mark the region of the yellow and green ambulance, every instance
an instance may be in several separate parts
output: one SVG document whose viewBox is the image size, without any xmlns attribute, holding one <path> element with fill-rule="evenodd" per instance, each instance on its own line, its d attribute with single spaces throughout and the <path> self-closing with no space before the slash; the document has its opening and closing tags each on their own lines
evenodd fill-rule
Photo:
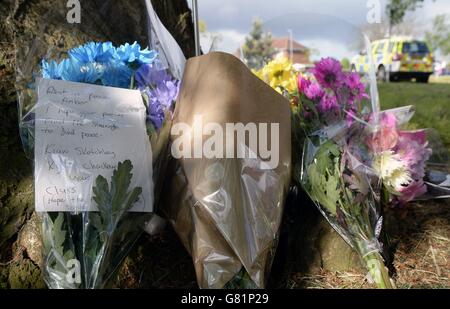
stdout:
<svg viewBox="0 0 450 309">
<path fill-rule="evenodd" d="M 373 58 L 376 65 L 378 79 L 384 81 L 395 81 L 403 79 L 410 79 L 414 78 L 419 82 L 428 82 L 429 77 L 433 72 L 433 56 L 427 44 L 423 41 L 413 39 L 404 37 L 391 37 L 393 38 L 379 40 L 372 42 L 372 48 Z M 351 60 L 351 67 L 353 71 L 364 73 L 369 72 L 369 58 L 366 53 L 362 52 Z"/>
</svg>

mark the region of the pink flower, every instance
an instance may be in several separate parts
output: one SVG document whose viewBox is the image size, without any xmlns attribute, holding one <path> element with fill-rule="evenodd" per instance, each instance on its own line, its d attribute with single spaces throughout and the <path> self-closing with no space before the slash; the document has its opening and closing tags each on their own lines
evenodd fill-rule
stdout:
<svg viewBox="0 0 450 309">
<path fill-rule="evenodd" d="M 323 97 L 325 93 L 323 89 L 321 88 L 319 84 L 311 82 L 310 80 L 305 79 L 300 76 L 298 80 L 299 91 L 304 94 L 309 99 L 316 102 L 320 101 L 322 97 Z"/>
<path fill-rule="evenodd" d="M 397 121 L 395 115 L 388 113 L 383 113 L 380 118 L 379 129 L 373 134 L 368 142 L 368 146 L 373 152 L 378 153 L 388 150 L 393 149 L 397 144 L 399 136 L 398 134 L 396 125 Z M 374 125 L 374 118 L 372 117 L 370 121 Z"/>
<path fill-rule="evenodd" d="M 397 144 L 394 150 L 395 150 L 406 164 L 411 173 L 412 178 L 417 180 L 422 179 L 425 175 L 425 169 L 426 161 L 431 157 L 432 151 L 428 146 L 426 138 L 426 133 L 423 129 L 419 131 L 403 131 L 399 133 L 399 139 Z"/>
<path fill-rule="evenodd" d="M 394 202 L 401 206 L 410 201 L 426 193 L 426 186 L 423 179 L 425 175 L 425 168 L 426 162 L 430 157 L 432 152 L 428 145 L 426 138 L 426 133 L 424 130 L 416 131 L 397 131 L 397 121 L 395 115 L 390 113 L 385 113 L 380 116 L 379 130 L 373 135 L 368 143 L 369 147 L 376 155 L 385 152 L 390 152 L 401 164 L 403 171 L 408 176 L 409 180 L 402 183 L 395 187 L 394 198 Z M 394 172 L 387 169 L 386 173 Z M 369 120 L 373 123 L 374 119 Z M 387 168 L 388 166 L 382 167 Z"/>
<path fill-rule="evenodd" d="M 322 87 L 331 89 L 336 90 L 344 84 L 345 76 L 342 70 L 341 64 L 338 60 L 331 58 L 323 58 L 320 62 L 316 64 L 314 68 L 311 71 L 314 75 L 316 79 Z"/>
<path fill-rule="evenodd" d="M 422 179 L 420 179 L 412 182 L 408 185 L 402 190 L 400 191 L 401 195 L 396 197 L 396 202 L 401 206 L 413 200 L 418 197 L 419 197 L 427 192 L 427 188 Z"/>
<path fill-rule="evenodd" d="M 321 87 L 316 83 L 311 83 L 308 88 L 305 89 L 305 95 L 311 100 L 315 101 L 319 101 L 323 98 L 325 93 Z"/>
<path fill-rule="evenodd" d="M 403 131 L 399 132 L 399 137 L 398 142 L 394 150 L 405 163 L 413 181 L 409 184 L 400 190 L 400 196 L 397 197 L 400 205 L 404 204 L 426 193 L 427 189 L 423 179 L 425 176 L 425 168 L 426 162 L 430 157 L 433 151 L 428 147 L 428 143 L 426 139 L 426 133 L 423 129 L 419 131 Z"/>
</svg>

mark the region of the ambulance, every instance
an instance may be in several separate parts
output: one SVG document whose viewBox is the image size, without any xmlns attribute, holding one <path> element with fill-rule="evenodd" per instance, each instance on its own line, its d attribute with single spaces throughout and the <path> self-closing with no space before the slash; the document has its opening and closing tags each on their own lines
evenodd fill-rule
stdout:
<svg viewBox="0 0 450 309">
<path fill-rule="evenodd" d="M 433 73 L 433 55 L 426 42 L 410 38 L 400 37 L 391 37 L 393 38 L 378 40 L 373 42 L 371 47 L 374 61 L 376 66 L 377 74 L 377 78 L 382 81 L 395 81 L 409 79 L 414 79 L 418 82 L 427 83 L 431 74 Z M 356 72 L 365 73 L 369 72 L 369 58 L 366 52 L 362 52 L 351 60 L 351 69 Z"/>
</svg>

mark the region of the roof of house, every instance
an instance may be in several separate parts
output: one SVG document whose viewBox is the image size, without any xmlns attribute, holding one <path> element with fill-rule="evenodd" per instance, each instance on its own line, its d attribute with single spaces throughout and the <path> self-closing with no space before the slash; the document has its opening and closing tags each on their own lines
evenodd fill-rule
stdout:
<svg viewBox="0 0 450 309">
<path fill-rule="evenodd" d="M 288 50 L 290 47 L 290 39 L 287 37 L 283 37 L 285 38 L 274 38 L 272 43 L 275 48 L 282 50 Z M 292 43 L 294 51 L 295 50 L 301 50 L 303 51 L 308 49 L 308 48 L 294 40 L 293 41 Z"/>
</svg>

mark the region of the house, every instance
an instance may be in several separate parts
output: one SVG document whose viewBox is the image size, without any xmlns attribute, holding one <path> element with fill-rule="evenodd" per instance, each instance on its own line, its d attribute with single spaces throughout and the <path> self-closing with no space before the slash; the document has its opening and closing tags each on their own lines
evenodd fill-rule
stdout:
<svg viewBox="0 0 450 309">
<path fill-rule="evenodd" d="M 312 64 L 309 57 L 310 55 L 310 51 L 308 48 L 294 40 L 292 42 L 292 61 L 296 67 L 301 68 L 310 67 Z M 273 57 L 274 58 L 282 56 L 289 58 L 291 57 L 291 40 L 287 37 L 285 38 L 273 38 L 272 44 L 276 52 Z M 239 50 L 232 54 L 241 59 L 242 57 L 242 53 L 241 49 L 237 49 Z"/>
<path fill-rule="evenodd" d="M 311 64 L 309 57 L 310 52 L 308 48 L 294 40 L 293 40 L 291 45 L 291 40 L 287 37 L 283 38 L 274 38 L 272 45 L 276 49 L 277 53 L 274 57 L 282 55 L 288 58 L 291 58 L 291 48 L 292 46 L 292 62 L 295 64 L 306 65 Z"/>
</svg>

